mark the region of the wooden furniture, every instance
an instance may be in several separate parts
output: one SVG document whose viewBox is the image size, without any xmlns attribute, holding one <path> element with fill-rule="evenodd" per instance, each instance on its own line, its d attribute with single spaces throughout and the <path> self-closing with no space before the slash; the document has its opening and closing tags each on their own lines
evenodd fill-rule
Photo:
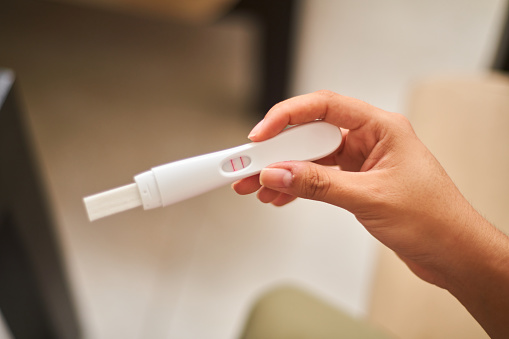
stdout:
<svg viewBox="0 0 509 339">
<path fill-rule="evenodd" d="M 289 94 L 294 51 L 295 29 L 294 30 L 300 0 L 280 0 L 276 1 L 264 0 L 196 0 L 192 1 L 170 0 L 166 1 L 154 0 L 143 1 L 139 0 L 93 0 L 89 1 L 79 0 L 58 0 L 67 3 L 84 4 L 121 11 L 167 18 L 175 21 L 197 26 L 209 24 L 229 15 L 246 14 L 256 22 L 260 39 L 258 52 L 260 79 L 259 97 L 257 103 L 258 108 L 262 113 L 261 117 L 275 104 L 288 98 Z"/>
</svg>

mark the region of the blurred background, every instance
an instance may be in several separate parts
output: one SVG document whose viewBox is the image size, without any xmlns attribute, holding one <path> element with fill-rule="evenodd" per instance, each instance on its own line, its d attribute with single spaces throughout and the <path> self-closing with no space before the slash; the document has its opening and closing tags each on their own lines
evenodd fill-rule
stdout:
<svg viewBox="0 0 509 339">
<path fill-rule="evenodd" d="M 507 10 L 506 0 L 356 1 L 352 0 L 250 1 L 218 0 L 175 1 L 97 0 L 26 1 L 4 0 L 0 2 L 0 66 L 15 72 L 18 101 L 33 148 L 54 227 L 54 234 L 72 309 L 76 336 L 84 338 L 248 338 L 246 326 L 254 304 L 266 293 L 280 286 L 293 286 L 349 316 L 396 338 L 484 338 L 484 332 L 452 296 L 417 279 L 392 253 L 380 247 L 347 211 L 311 201 L 298 201 L 281 208 L 261 204 L 254 196 L 236 196 L 229 186 L 166 208 L 147 211 L 136 209 L 89 223 L 82 202 L 82 197 L 132 182 L 133 176 L 156 165 L 246 143 L 249 131 L 273 103 L 288 97 L 324 88 L 361 99 L 374 105 L 409 116 L 421 138 L 438 157 L 463 192 L 491 220 L 507 230 L 509 219 L 504 210 L 508 202 L 507 125 L 509 117 L 509 84 L 503 72 L 493 70 L 501 50 Z M 0 337 L 13 338 L 6 310 L 0 305 L 4 318 Z"/>
</svg>

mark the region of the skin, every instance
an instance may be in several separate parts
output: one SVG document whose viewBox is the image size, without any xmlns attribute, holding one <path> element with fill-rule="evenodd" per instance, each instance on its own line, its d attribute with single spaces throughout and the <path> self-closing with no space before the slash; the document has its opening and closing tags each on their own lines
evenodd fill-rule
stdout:
<svg viewBox="0 0 509 339">
<path fill-rule="evenodd" d="M 327 91 L 320 91 L 286 100 L 274 106 L 251 132 L 249 138 L 255 142 L 266 140 L 278 134 L 288 125 L 300 124 L 320 119 L 340 127 L 344 138 L 341 147 L 329 156 L 314 163 L 293 161 L 274 164 L 262 170 L 260 175 L 240 180 L 231 186 L 239 194 L 249 194 L 258 191 L 258 200 L 281 207 L 298 197 L 322 201 L 350 211 L 373 236 L 396 253 L 418 277 L 449 291 L 464 305 L 492 338 L 509 338 L 509 238 L 484 219 L 465 199 L 440 164 L 415 134 L 409 121 L 402 115 L 385 111 L 358 100 Z"/>
</svg>

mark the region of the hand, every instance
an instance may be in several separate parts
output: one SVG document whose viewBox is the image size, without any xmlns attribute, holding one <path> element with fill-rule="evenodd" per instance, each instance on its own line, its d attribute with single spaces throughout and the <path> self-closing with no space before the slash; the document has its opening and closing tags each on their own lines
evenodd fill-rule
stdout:
<svg viewBox="0 0 509 339">
<path fill-rule="evenodd" d="M 281 206 L 299 197 L 323 201 L 346 209 L 353 213 L 372 235 L 396 252 L 418 276 L 427 281 L 445 287 L 446 283 L 437 267 L 443 264 L 445 253 L 455 246 L 454 241 L 463 232 L 462 221 L 472 217 L 475 213 L 437 161 L 417 137 L 407 119 L 399 114 L 386 112 L 361 101 L 326 91 L 322 91 L 289 99 L 273 107 L 251 133 L 250 138 L 254 141 L 263 141 L 276 135 L 287 126 L 322 119 L 343 129 L 344 140 L 338 151 L 317 163 L 292 161 L 274 164 L 263 170 L 260 175 L 240 180 L 232 185 L 238 194 L 248 194 L 259 190 L 258 197 L 262 202 Z M 449 222 L 454 222 L 458 227 L 450 227 Z M 333 167 L 323 165 L 339 165 Z"/>
<path fill-rule="evenodd" d="M 492 337 L 505 338 L 509 337 L 509 323 L 506 318 L 509 311 L 509 239 L 478 214 L 461 194 L 439 163 L 417 137 L 407 119 L 401 115 L 387 112 L 360 101 L 327 91 L 321 91 L 287 100 L 274 106 L 249 135 L 253 141 L 263 141 L 276 135 L 287 126 L 322 119 L 343 129 L 344 140 L 340 148 L 333 154 L 315 163 L 291 161 L 273 164 L 262 170 L 259 176 L 243 179 L 231 185 L 238 194 L 248 194 L 259 190 L 258 198 L 263 202 L 281 206 L 299 197 L 323 201 L 351 211 L 371 234 L 398 254 L 415 274 L 424 280 L 447 289 L 457 297 Z"/>
</svg>

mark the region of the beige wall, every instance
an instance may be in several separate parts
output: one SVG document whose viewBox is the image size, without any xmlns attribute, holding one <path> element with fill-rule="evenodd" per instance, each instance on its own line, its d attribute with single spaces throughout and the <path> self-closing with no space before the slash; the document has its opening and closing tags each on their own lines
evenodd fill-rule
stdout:
<svg viewBox="0 0 509 339">
<path fill-rule="evenodd" d="M 509 77 L 495 74 L 486 74 L 474 76 L 453 76 L 435 77 L 422 83 L 415 88 L 410 103 L 409 114 L 418 135 L 437 157 L 466 197 L 485 217 L 507 233 L 509 228 L 509 137 L 507 130 L 509 123 Z M 457 300 L 447 292 L 419 280 L 409 270 L 393 253 L 386 249 L 381 249 L 376 276 L 370 313 L 370 318 L 402 338 L 412 339 L 429 338 L 488 338 L 486 334 Z"/>
</svg>

